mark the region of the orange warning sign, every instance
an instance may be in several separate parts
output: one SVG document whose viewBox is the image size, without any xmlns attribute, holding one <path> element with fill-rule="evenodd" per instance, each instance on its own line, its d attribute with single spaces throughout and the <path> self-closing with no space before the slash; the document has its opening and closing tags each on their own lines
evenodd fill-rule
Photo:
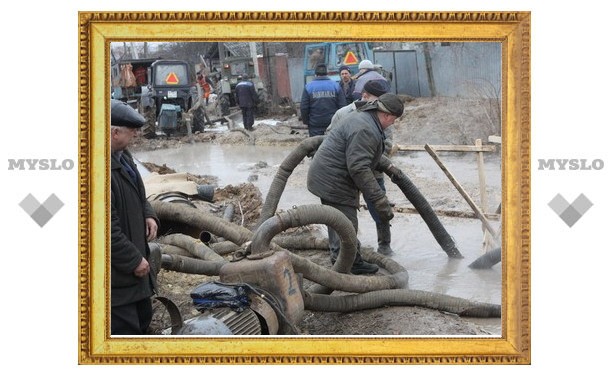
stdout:
<svg viewBox="0 0 612 378">
<path fill-rule="evenodd" d="M 345 56 L 344 60 L 344 64 L 347 65 L 351 65 L 359 63 L 355 55 L 352 51 L 349 51 Z"/>
<path fill-rule="evenodd" d="M 179 80 L 177 75 L 173 72 L 172 72 L 168 74 L 165 80 L 167 85 L 168 84 L 171 85 L 175 85 L 179 84 Z"/>
</svg>

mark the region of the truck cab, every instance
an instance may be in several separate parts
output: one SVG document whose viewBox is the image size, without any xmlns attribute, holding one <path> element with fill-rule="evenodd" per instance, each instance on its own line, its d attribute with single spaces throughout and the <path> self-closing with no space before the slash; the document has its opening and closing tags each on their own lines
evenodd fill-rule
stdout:
<svg viewBox="0 0 612 378">
<path fill-rule="evenodd" d="M 326 64 L 328 72 L 328 76 L 333 80 L 340 81 L 339 68 L 344 65 L 348 66 L 352 75 L 358 74 L 358 66 L 361 61 L 365 59 L 373 60 L 372 46 L 370 42 L 331 42 L 323 43 L 319 43 L 308 44 L 305 46 L 304 61 L 304 84 L 311 82 L 315 75 L 314 72 L 317 64 L 322 63 Z"/>
</svg>

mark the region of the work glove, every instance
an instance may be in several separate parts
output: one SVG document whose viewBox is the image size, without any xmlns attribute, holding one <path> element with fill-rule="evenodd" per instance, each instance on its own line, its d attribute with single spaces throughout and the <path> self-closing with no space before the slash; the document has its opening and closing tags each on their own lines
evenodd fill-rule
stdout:
<svg viewBox="0 0 612 378">
<path fill-rule="evenodd" d="M 374 202 L 374 206 L 377 213 L 382 222 L 387 222 L 389 221 L 395 216 L 386 196 L 384 196 Z"/>
</svg>

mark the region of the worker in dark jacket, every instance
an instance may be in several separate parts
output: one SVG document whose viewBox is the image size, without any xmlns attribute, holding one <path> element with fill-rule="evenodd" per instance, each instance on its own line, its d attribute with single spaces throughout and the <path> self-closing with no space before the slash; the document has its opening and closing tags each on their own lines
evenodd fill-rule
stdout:
<svg viewBox="0 0 612 378">
<path fill-rule="evenodd" d="M 141 177 L 130 153 L 126 148 L 145 123 L 145 118 L 124 102 L 111 100 L 111 218 L 111 335 L 140 335 L 146 333 L 152 318 L 152 309 L 151 296 L 155 293 L 156 271 L 149 265 L 150 253 L 148 242 L 156 238 L 159 225 L 159 220 L 145 196 L 145 189 Z"/>
<path fill-rule="evenodd" d="M 397 95 L 385 93 L 375 101 L 371 102 L 348 114 L 334 126 L 319 147 L 314 156 L 307 175 L 307 186 L 309 191 L 320 198 L 322 204 L 331 206 L 341 211 L 352 223 L 357 233 L 358 227 L 357 210 L 359 206 L 359 193 L 373 205 L 381 221 L 387 222 L 393 218 L 393 213 L 385 193 L 377 181 L 373 172 L 385 150 L 384 144 L 385 140 L 384 130 L 391 125 L 403 113 L 404 105 Z M 378 266 L 364 262 L 358 252 L 351 269 L 352 274 L 372 274 L 378 271 Z M 328 226 L 329 247 L 332 262 L 335 262 L 340 250 L 340 241 L 337 233 Z"/>
<path fill-rule="evenodd" d="M 242 112 L 244 128 L 249 131 L 253 130 L 254 118 L 254 110 L 257 106 L 258 98 L 254 84 L 248 78 L 246 74 L 238 77 L 239 81 L 235 88 L 236 100 Z"/>
<path fill-rule="evenodd" d="M 353 94 L 356 81 L 353 78 L 350 70 L 348 66 L 345 65 L 340 67 L 339 71 L 340 73 L 340 81 L 339 83 L 342 89 L 346 99 L 347 105 L 359 99 L 354 97 L 353 98 Z"/>
<path fill-rule="evenodd" d="M 317 64 L 315 71 L 315 78 L 304 87 L 300 107 L 302 122 L 308 126 L 310 137 L 324 134 L 327 127 L 328 127 L 335 112 L 346 105 L 346 100 L 343 92 L 338 83 L 330 79 L 327 75 L 327 68 L 325 64 Z"/>
<path fill-rule="evenodd" d="M 346 106 L 339 110 L 333 117 L 330 125 L 327 130 L 327 133 L 347 115 L 354 111 L 358 108 L 378 99 L 379 97 L 387 92 L 387 87 L 377 80 L 372 80 L 365 84 L 361 95 L 361 99 Z M 378 248 L 377 252 L 386 255 L 391 255 L 393 251 L 390 245 L 391 241 L 391 231 L 389 221 L 383 222 L 377 214 L 373 204 L 366 199 L 365 200 L 368 210 L 376 224 L 377 230 Z M 385 138 L 385 149 L 384 156 L 389 157 L 393 146 L 393 135 L 392 128 L 389 127 L 384 130 Z M 386 192 L 384 181 L 384 173 L 374 169 L 374 175 L 382 190 Z"/>
</svg>

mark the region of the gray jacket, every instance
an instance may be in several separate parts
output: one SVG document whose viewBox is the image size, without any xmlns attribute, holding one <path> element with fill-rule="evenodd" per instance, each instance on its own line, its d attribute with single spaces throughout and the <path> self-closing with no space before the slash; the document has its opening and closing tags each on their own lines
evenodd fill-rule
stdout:
<svg viewBox="0 0 612 378">
<path fill-rule="evenodd" d="M 332 118 L 331 123 L 326 130 L 326 134 L 330 132 L 332 128 L 339 124 L 345 117 L 356 110 L 358 106 L 362 106 L 365 105 L 365 102 L 356 101 L 349 104 L 350 105 L 345 106 L 337 111 Z M 385 150 L 384 154 L 387 158 L 391 151 L 393 146 L 393 132 L 391 127 L 387 127 L 384 131 L 385 137 Z M 384 178 L 384 173 L 375 169 L 374 174 L 377 179 Z"/>
<path fill-rule="evenodd" d="M 359 192 L 363 193 L 364 198 L 374 202 L 386 196 L 375 179 L 373 170 L 377 165 L 384 151 L 384 133 L 374 110 L 364 111 L 358 110 L 350 113 L 337 124 L 324 139 L 314 156 L 307 175 L 307 186 L 309 191 L 320 198 L 330 202 L 348 206 L 359 207 Z"/>
</svg>

